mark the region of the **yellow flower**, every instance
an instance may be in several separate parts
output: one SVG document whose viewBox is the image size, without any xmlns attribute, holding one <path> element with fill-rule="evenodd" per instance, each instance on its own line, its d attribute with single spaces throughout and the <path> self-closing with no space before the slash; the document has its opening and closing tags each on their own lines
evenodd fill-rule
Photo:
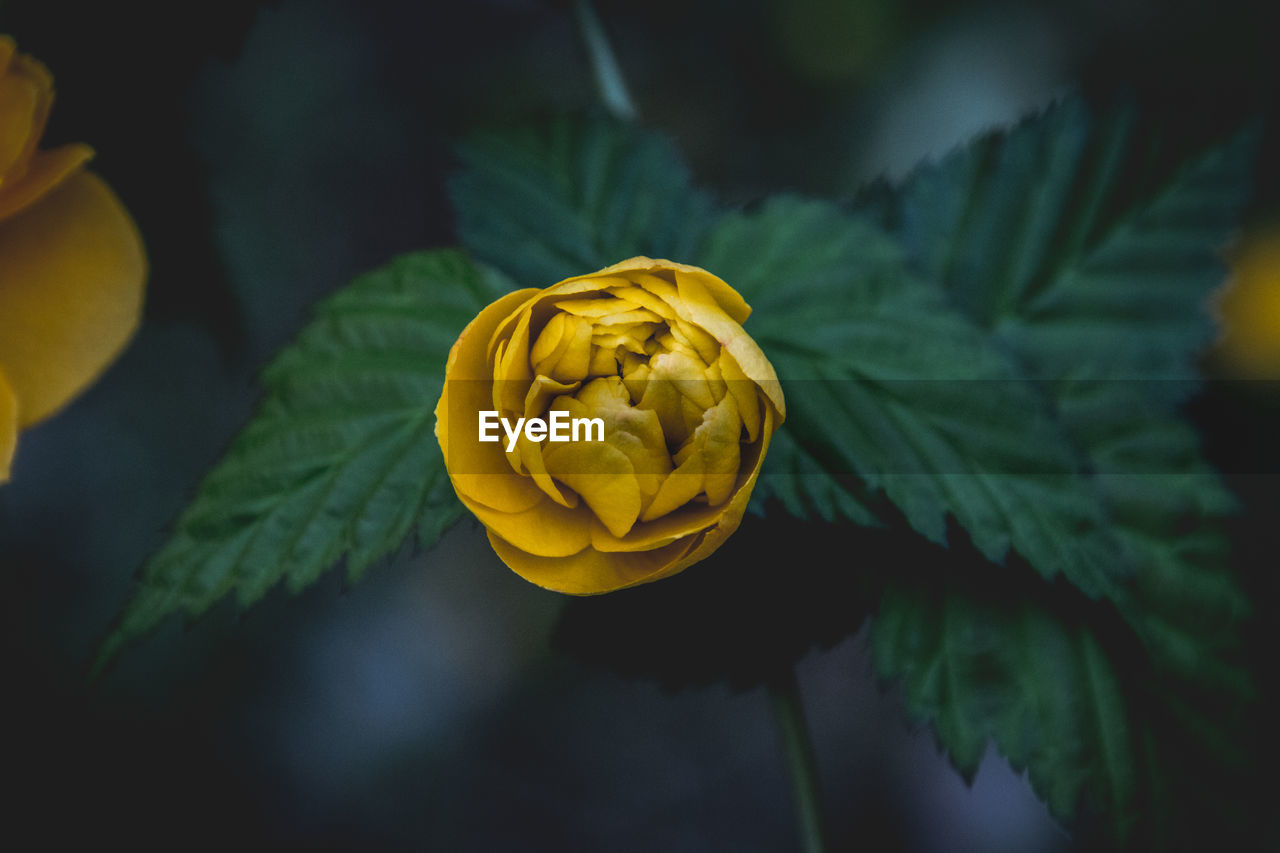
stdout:
<svg viewBox="0 0 1280 853">
<path fill-rule="evenodd" d="M 52 77 L 41 63 L 17 52 L 12 38 L 0 34 L 0 484 L 7 481 L 19 431 L 52 414 L 92 382 L 118 354 L 136 329 L 141 308 L 147 262 L 137 227 L 106 183 L 82 168 L 94 152 L 84 144 L 72 144 L 49 150 L 36 150 L 53 102 Z"/>
<path fill-rule="evenodd" d="M 1221 337 L 1217 345 L 1219 356 L 1232 374 L 1242 378 L 1280 379 L 1280 220 L 1249 229 L 1230 253 L 1231 275 L 1225 286 L 1215 297 L 1221 329 Z"/>
<path fill-rule="evenodd" d="M 785 416 L 785 402 L 773 366 L 741 326 L 751 309 L 729 284 L 697 267 L 638 256 L 589 275 L 570 278 L 548 288 L 518 290 L 490 304 L 467 326 L 449 353 L 444 391 L 436 409 L 436 430 L 455 492 L 485 526 L 495 551 L 510 568 L 531 582 L 563 593 L 598 594 L 670 576 L 711 554 L 738 527 L 773 433 Z M 557 441 L 545 430 L 528 427 L 535 418 L 544 424 L 580 420 L 584 428 L 574 439 Z M 494 429 L 482 440 L 484 412 Z"/>
</svg>

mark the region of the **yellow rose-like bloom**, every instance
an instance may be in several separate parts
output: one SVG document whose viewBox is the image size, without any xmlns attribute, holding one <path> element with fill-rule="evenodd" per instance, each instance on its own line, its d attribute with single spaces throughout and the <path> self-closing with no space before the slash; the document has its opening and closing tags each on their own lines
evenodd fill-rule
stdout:
<svg viewBox="0 0 1280 853">
<path fill-rule="evenodd" d="M 94 152 L 86 145 L 72 144 L 49 150 L 36 150 L 53 102 L 52 77 L 40 62 L 16 52 L 12 38 L 0 34 L 0 484 L 8 480 L 18 432 L 53 413 L 92 382 L 116 356 L 138 326 L 147 262 L 137 229 L 125 208 L 102 180 L 82 168 Z"/>
<path fill-rule="evenodd" d="M 444 391 L 436 410 L 436 429 L 452 483 L 460 499 L 482 522 L 499 557 L 526 580 L 557 591 L 582 595 L 602 593 L 670 576 L 713 553 L 738 526 L 774 431 L 785 416 L 785 402 L 773 366 L 741 326 L 751 310 L 735 289 L 702 268 L 638 256 L 592 274 L 570 278 L 548 288 L 516 291 L 487 306 L 465 329 L 449 354 Z M 535 442 L 522 433 L 511 451 L 505 434 L 499 442 L 480 441 L 479 411 L 494 411 L 514 425 L 518 418 L 548 417 L 558 409 L 571 418 L 600 418 L 604 425 L 603 441 Z"/>
</svg>

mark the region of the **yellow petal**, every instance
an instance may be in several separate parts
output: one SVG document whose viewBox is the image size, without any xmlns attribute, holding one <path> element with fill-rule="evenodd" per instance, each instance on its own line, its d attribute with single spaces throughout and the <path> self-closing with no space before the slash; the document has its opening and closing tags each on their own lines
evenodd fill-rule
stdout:
<svg viewBox="0 0 1280 853">
<path fill-rule="evenodd" d="M 648 522 L 666 515 L 689 503 L 704 490 L 706 477 L 706 465 L 704 457 L 698 453 L 690 453 L 664 481 L 654 499 L 646 509 L 641 517 L 642 521 Z"/>
<path fill-rule="evenodd" d="M 711 362 L 705 372 L 715 402 L 719 403 L 729 391 L 723 377 L 722 369 L 718 358 Z"/>
<path fill-rule="evenodd" d="M 529 314 L 521 310 L 518 322 L 509 340 L 498 346 L 494 358 L 494 400 L 497 408 L 505 414 L 519 412 L 534 374 L 529 362 Z"/>
<path fill-rule="evenodd" d="M 39 199 L 82 167 L 94 154 L 93 149 L 87 145 L 76 143 L 62 146 L 52 150 L 36 152 L 31 158 L 22 176 L 0 188 L 0 220 L 6 219 L 22 210 Z"/>
<path fill-rule="evenodd" d="M 657 323 L 663 320 L 660 316 L 646 309 L 636 308 L 625 311 L 606 315 L 596 319 L 596 324 L 608 326 L 623 325 L 642 323 Z"/>
<path fill-rule="evenodd" d="M 618 372 L 618 362 L 612 348 L 602 348 L 597 339 L 593 339 L 588 375 L 593 377 L 616 376 Z"/>
<path fill-rule="evenodd" d="M 650 369 L 642 384 L 637 385 L 642 389 L 642 396 L 636 407 L 655 412 L 660 422 L 667 441 L 673 445 L 682 443 L 688 434 L 682 411 L 683 398 L 672 381 L 659 374 L 657 359 L 650 363 Z M 628 382 L 628 387 L 638 383 Z"/>
<path fill-rule="evenodd" d="M 650 502 L 672 467 L 661 426 L 655 412 L 631 407 L 628 392 L 616 376 L 594 380 L 585 387 L 577 399 L 566 396 L 558 398 L 551 408 L 567 412 L 571 418 L 600 418 L 604 423 L 604 441 L 621 451 L 630 461 L 640 493 L 642 508 Z"/>
<path fill-rule="evenodd" d="M 459 493 L 460 499 L 477 517 L 488 530 L 529 554 L 546 557 L 561 557 L 576 553 L 589 545 L 591 526 L 594 518 L 591 510 L 581 504 L 574 509 L 560 506 L 538 492 L 539 502 L 524 511 L 513 513 L 501 512 L 471 499 L 466 495 Z"/>
<path fill-rule="evenodd" d="M 697 278 L 706 292 L 710 295 L 717 306 L 738 324 L 744 323 L 752 311 L 738 292 L 725 282 L 703 268 L 662 259 L 654 259 L 638 255 L 590 275 L 594 277 L 625 275 L 629 273 L 673 274 L 678 283 L 681 278 Z"/>
<path fill-rule="evenodd" d="M 53 101 L 52 78 L 45 66 L 29 56 L 16 54 L 16 46 L 11 37 L 0 35 L 0 190 L 11 171 L 19 178 L 27 160 L 33 154 L 43 132 Z"/>
<path fill-rule="evenodd" d="M 654 357 L 650 362 L 651 371 L 650 378 L 656 380 L 669 380 L 680 394 L 697 406 L 699 418 L 702 410 L 711 407 L 716 403 L 706 375 L 706 366 L 694 356 L 681 352 L 667 352 Z"/>
<path fill-rule="evenodd" d="M 581 298 L 560 300 L 555 303 L 558 309 L 578 316 L 597 320 L 607 316 L 624 313 L 639 308 L 637 304 L 619 298 L 601 297 L 587 297 Z"/>
<path fill-rule="evenodd" d="M 541 417 L 547 412 L 553 398 L 573 393 L 581 386 L 581 382 L 562 383 L 545 376 L 538 376 L 531 384 L 527 392 L 524 404 L 523 413 L 524 418 Z"/>
<path fill-rule="evenodd" d="M 25 427 L 51 414 L 93 381 L 122 350 L 139 323 L 146 269 L 142 242 L 132 219 L 105 182 L 88 172 L 80 172 L 19 214 L 0 222 L 0 360 L 20 407 L 20 425 Z"/>
<path fill-rule="evenodd" d="M 23 75 L 0 72 L 0 177 L 14 168 L 28 151 L 28 143 L 32 136 L 39 137 L 39 129 L 32 128 L 41 96 L 38 84 Z"/>
<path fill-rule="evenodd" d="M 567 508 L 575 508 L 578 504 L 579 496 L 571 490 L 561 489 L 547 469 L 540 442 L 531 441 L 521 433 L 517 441 L 517 448 L 523 467 L 542 491 L 556 503 Z"/>
<path fill-rule="evenodd" d="M 592 547 L 601 552 L 621 552 L 653 549 L 683 538 L 694 536 L 714 524 L 725 511 L 724 506 L 712 507 L 702 503 L 686 503 L 675 511 L 652 520 L 639 522 L 623 537 L 615 537 L 601 525 L 592 530 Z"/>
<path fill-rule="evenodd" d="M 534 556 L 508 543 L 491 531 L 489 537 L 494 550 L 506 565 L 526 580 L 553 591 L 576 595 L 590 595 L 606 593 L 648 582 L 670 573 L 670 567 L 682 561 L 694 542 L 677 541 L 662 548 L 647 551 L 603 554 L 589 547 L 571 555 L 559 558 L 549 558 Z"/>
<path fill-rule="evenodd" d="M 543 375 L 549 375 L 551 365 L 557 361 L 568 345 L 567 329 L 569 316 L 562 312 L 553 315 L 540 332 L 529 354 L 529 359 L 536 373 Z"/>
<path fill-rule="evenodd" d="M 729 393 L 735 398 L 739 414 L 747 431 L 749 442 L 753 443 L 758 439 L 761 423 L 759 392 L 755 383 L 747 377 L 732 355 L 726 351 L 722 351 L 720 359 L 717 363 Z"/>
<path fill-rule="evenodd" d="M 540 292 L 539 302 L 554 306 L 566 297 L 584 293 L 605 292 L 612 288 L 625 287 L 631 283 L 624 277 L 608 275 L 605 270 L 599 273 L 587 274 L 568 278 Z"/>
<path fill-rule="evenodd" d="M 706 411 L 692 438 L 694 446 L 704 459 L 706 475 L 705 491 L 709 505 L 717 506 L 725 502 L 733 491 L 740 463 L 740 441 L 742 426 L 733 396 L 726 396 L 721 402 Z"/>
<path fill-rule="evenodd" d="M 778 416 L 771 407 L 766 407 L 761 443 L 753 446 L 749 457 L 743 461 L 744 466 L 750 466 L 750 473 L 742 484 L 736 490 L 714 526 L 709 528 L 700 541 L 681 559 L 650 579 L 654 580 L 674 574 L 704 559 L 720 547 L 723 543 L 739 526 L 760 471 L 773 433 L 778 422 Z"/>
<path fill-rule="evenodd" d="M 777 423 L 777 415 L 767 406 L 762 442 L 743 449 L 740 469 L 735 479 L 732 496 L 727 504 L 718 506 L 680 501 L 679 497 L 668 496 L 674 509 L 659 517 L 643 518 L 626 537 L 616 538 L 599 526 L 592 533 L 592 548 L 603 552 L 626 551 L 652 548 L 683 537 L 693 546 L 690 553 L 700 555 L 695 558 L 685 559 L 647 580 L 655 580 L 675 573 L 709 554 L 736 529 L 758 477 L 768 445 Z M 693 469 L 703 465 L 699 457 L 688 466 L 689 480 L 697 480 L 697 473 Z M 682 484 L 672 476 L 673 490 L 683 487 L 686 495 L 692 491 L 689 483 Z M 693 535 L 708 531 L 704 537 Z"/>
<path fill-rule="evenodd" d="M 671 332 L 676 339 L 686 346 L 696 351 L 697 355 L 705 365 L 712 365 L 719 357 L 720 349 L 718 341 L 709 334 L 696 326 L 678 321 L 670 326 Z"/>
<path fill-rule="evenodd" d="M 659 328 L 658 323 L 637 323 L 618 325 L 596 325 L 593 334 L 593 345 L 613 350 L 620 348 L 637 356 L 646 356 L 644 344 Z"/>
<path fill-rule="evenodd" d="M 551 445 L 543 454 L 548 472 L 557 480 L 576 491 L 600 521 L 616 536 L 625 536 L 639 516 L 641 508 L 641 492 L 632 463 L 623 452 L 606 441 L 573 441 Z"/>
<path fill-rule="evenodd" d="M 17 402 L 1 370 L 0 373 L 0 485 L 9 480 L 12 460 L 16 449 L 18 430 L 18 409 Z"/>
<path fill-rule="evenodd" d="M 543 499 L 542 492 L 532 480 L 518 476 L 512 472 L 501 442 L 479 442 L 478 412 L 492 408 L 492 378 L 487 358 L 490 338 L 495 329 L 537 291 L 527 289 L 508 294 L 486 307 L 464 330 L 451 349 L 446 366 L 446 375 L 441 397 L 436 407 L 436 430 L 451 481 L 459 496 L 483 503 L 494 510 L 511 513 L 530 509 Z"/>
<path fill-rule="evenodd" d="M 517 449 L 523 469 L 527 471 L 541 490 L 559 504 L 569 508 L 577 507 L 578 497 L 574 492 L 562 490 L 555 482 L 547 471 L 541 443 L 529 440 L 522 432 L 517 441 Z M 553 397 L 574 392 L 579 387 L 579 383 L 563 384 L 539 375 L 531 384 L 526 396 L 523 414 L 525 418 L 542 417 L 547 411 Z"/>
<path fill-rule="evenodd" d="M 728 350 L 744 374 L 758 385 L 780 415 L 780 419 L 785 418 L 785 401 L 774 369 L 760 348 L 731 315 L 726 314 L 706 285 L 709 275 L 700 270 L 701 275 L 677 273 L 680 299 L 676 307 L 682 317 L 700 327 L 718 340 L 723 350 Z"/>
<path fill-rule="evenodd" d="M 590 367 L 591 355 L 592 325 L 589 321 L 570 315 L 561 315 L 566 317 L 566 334 L 568 344 L 551 367 L 549 375 L 560 382 L 576 382 L 587 378 Z"/>
<path fill-rule="evenodd" d="M 644 290 L 634 284 L 628 284 L 622 287 L 609 288 L 609 292 L 621 299 L 629 301 L 647 309 L 667 321 L 675 320 L 677 316 L 673 308 L 657 295 Z"/>
</svg>

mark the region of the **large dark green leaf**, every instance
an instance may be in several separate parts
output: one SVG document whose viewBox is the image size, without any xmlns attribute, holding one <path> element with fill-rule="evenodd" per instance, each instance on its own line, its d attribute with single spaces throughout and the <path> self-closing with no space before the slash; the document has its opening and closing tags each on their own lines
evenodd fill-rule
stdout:
<svg viewBox="0 0 1280 853">
<path fill-rule="evenodd" d="M 1086 460 L 1107 518 L 1136 574 L 1123 614 L 1142 642 L 1138 663 L 1125 666 L 1113 641 L 1097 634 L 1098 619 L 1074 620 L 1006 591 L 995 597 L 951 580 L 926 596 L 919 589 L 886 596 L 874 636 L 881 674 L 902 679 L 911 711 L 932 720 L 958 767 L 972 773 L 976 751 L 988 737 L 1029 775 L 1058 815 L 1070 816 L 1083 797 L 1111 816 L 1115 830 L 1124 833 L 1145 805 L 1144 837 L 1156 826 L 1176 827 L 1222 793 L 1223 768 L 1239 757 L 1239 708 L 1250 691 L 1248 678 L 1234 662 L 1247 601 L 1227 568 L 1227 543 L 1219 521 L 1235 504 L 1197 448 L 1199 440 L 1176 406 L 1195 391 L 1195 354 L 1211 334 L 1204 304 L 1225 275 L 1219 258 L 1248 190 L 1255 135 L 1248 131 L 1161 172 L 1156 154 L 1162 139 L 1124 109 L 1098 117 L 1072 99 L 1006 134 L 987 137 L 912 175 L 901 189 L 876 192 L 861 210 L 898 235 L 914 272 L 935 283 L 1039 384 L 1056 418 Z"/>
<path fill-rule="evenodd" d="M 788 418 L 777 456 L 771 453 L 759 486 L 762 496 L 777 495 L 788 506 L 830 517 L 836 511 L 861 523 L 869 513 L 859 488 L 883 491 L 916 530 L 934 541 L 944 542 L 948 514 L 958 520 L 987 558 L 1002 562 L 1012 547 L 1049 579 L 1061 572 L 1091 596 L 1119 594 L 1119 581 L 1128 571 L 1120 542 L 1112 533 L 1097 491 L 1038 385 L 1024 379 L 1020 367 L 984 330 L 950 304 L 941 287 L 907 270 L 900 248 L 882 231 L 825 203 L 777 198 L 755 213 L 727 215 L 710 235 L 698 261 L 739 287 L 755 308 L 747 327 L 772 360 L 788 398 Z"/>
<path fill-rule="evenodd" d="M 1155 164 L 1159 138 L 1123 109 L 1096 120 L 1079 101 L 1069 101 L 1005 134 L 991 135 L 912 175 L 902 188 L 880 187 L 847 215 L 823 204 L 775 200 L 756 213 L 727 215 L 711 234 L 699 261 L 737 285 L 757 310 L 748 326 L 779 369 L 791 408 L 779 459 L 769 461 L 759 489 L 794 513 L 856 520 L 885 513 L 873 501 L 880 489 L 918 531 L 939 542 L 951 515 L 985 557 L 1001 559 L 1008 543 L 1017 554 L 997 582 L 973 560 L 904 584 L 889 570 L 873 633 L 878 671 L 902 683 L 909 711 L 932 722 L 959 770 L 972 774 L 990 741 L 1030 778 L 1056 815 L 1069 820 L 1082 805 L 1106 815 L 1112 833 L 1150 839 L 1229 798 L 1228 770 L 1239 757 L 1249 679 L 1238 664 L 1239 626 L 1249 606 L 1227 566 L 1227 545 L 1220 521 L 1235 504 L 1205 460 L 1177 405 L 1195 391 L 1194 356 L 1211 331 L 1203 306 L 1225 274 L 1219 259 L 1247 190 L 1254 137 L 1247 132 L 1162 171 Z M 1100 555 L 1132 573 L 1113 609 L 1016 574 L 1024 559 L 1050 578 L 1056 568 L 1088 594 L 1097 592 L 1080 576 L 1082 547 L 1097 530 Z M 1050 473 L 1018 452 L 1040 456 Z"/>
<path fill-rule="evenodd" d="M 306 587 L 341 558 L 353 581 L 374 561 L 398 547 L 415 526 L 420 545 L 431 545 L 462 511 L 449 483 L 434 431 L 434 409 L 441 390 L 447 353 L 464 326 L 507 286 L 493 274 L 480 272 L 460 251 L 433 251 L 407 255 L 358 279 L 318 305 L 315 318 L 264 372 L 265 400 L 219 464 L 206 476 L 190 506 L 179 516 L 169 541 L 143 568 L 138 585 L 100 655 L 101 663 L 175 611 L 196 617 L 225 595 L 234 594 L 242 607 L 251 605 L 282 579 L 293 592 Z"/>
<path fill-rule="evenodd" d="M 583 120 L 563 118 L 542 126 L 474 135 L 458 146 L 464 168 L 451 180 L 449 188 L 457 213 L 460 239 L 477 257 L 498 267 L 525 287 L 545 287 L 567 277 L 588 273 L 639 254 L 685 262 L 691 256 L 710 221 L 711 205 L 707 194 L 690 187 L 688 171 L 673 145 L 663 136 L 602 118 Z"/>
<path fill-rule="evenodd" d="M 1195 356 L 1213 331 L 1204 306 L 1225 275 L 1219 256 L 1248 192 L 1257 132 L 1246 130 L 1162 173 L 1157 152 L 1172 147 L 1132 109 L 1116 109 L 1095 118 L 1081 101 L 1072 98 L 1005 135 L 991 135 L 914 174 L 898 192 L 882 197 L 877 217 L 902 239 L 912 269 L 943 286 L 969 317 L 986 328 L 1043 386 L 1054 410 L 1093 471 L 1108 514 L 1138 574 L 1138 620 L 1171 664 L 1195 669 L 1205 647 L 1174 623 L 1231 626 L 1245 610 L 1241 596 L 1222 568 L 1227 543 L 1213 521 L 1232 509 L 1233 501 L 1200 456 L 1195 435 L 1181 420 L 1175 405 L 1195 391 Z"/>
</svg>

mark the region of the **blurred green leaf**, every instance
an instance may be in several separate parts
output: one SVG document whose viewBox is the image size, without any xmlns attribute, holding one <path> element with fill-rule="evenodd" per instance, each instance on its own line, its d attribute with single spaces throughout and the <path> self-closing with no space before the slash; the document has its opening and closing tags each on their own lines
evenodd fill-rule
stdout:
<svg viewBox="0 0 1280 853">
<path fill-rule="evenodd" d="M 708 195 L 691 187 L 687 168 L 668 138 L 603 118 L 583 120 L 561 118 L 542 126 L 473 135 L 458 146 L 464 168 L 448 184 L 457 215 L 459 238 L 477 257 L 496 266 L 525 287 L 545 287 L 571 276 L 585 274 L 640 254 L 679 261 L 690 257 L 711 220 L 712 206 Z"/>
<path fill-rule="evenodd" d="M 395 549 L 416 526 L 419 545 L 431 545 L 462 512 L 447 477 L 434 430 L 434 409 L 442 387 L 446 355 L 461 331 L 485 305 L 510 288 L 495 274 L 480 270 L 460 251 L 442 250 L 409 254 L 359 278 L 318 305 L 315 318 L 263 373 L 266 395 L 259 410 L 201 484 L 194 500 L 178 519 L 168 543 L 142 568 L 139 584 L 99 654 L 99 666 L 173 612 L 195 617 L 226 595 L 234 594 L 242 607 L 251 605 L 282 579 L 296 593 L 344 557 L 348 578 L 356 581 L 371 563 Z"/>
</svg>

